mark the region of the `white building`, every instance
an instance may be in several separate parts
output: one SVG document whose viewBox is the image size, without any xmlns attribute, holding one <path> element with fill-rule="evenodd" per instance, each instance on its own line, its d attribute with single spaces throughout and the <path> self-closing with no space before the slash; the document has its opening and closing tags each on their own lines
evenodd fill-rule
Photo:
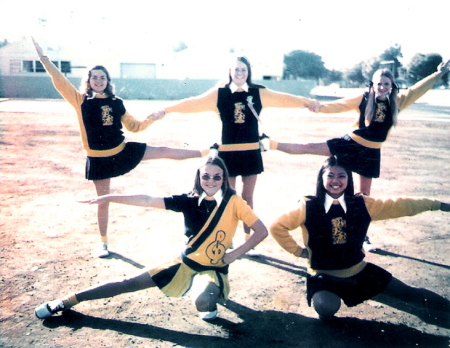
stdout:
<svg viewBox="0 0 450 348">
<path fill-rule="evenodd" d="M 69 46 L 53 47 L 44 43 L 39 43 L 49 57 L 67 76 L 76 77 L 83 77 L 86 69 L 98 64 L 103 65 L 107 68 L 112 78 L 165 79 L 212 79 L 216 80 L 226 79 L 231 59 L 237 55 L 226 51 L 210 50 L 203 48 L 187 48 L 178 52 L 160 52 L 144 44 L 138 48 L 119 46 L 112 47 L 96 41 L 94 50 L 91 43 L 84 48 Z M 38 75 L 45 72 L 39 60 L 30 38 L 23 38 L 21 41 L 10 43 L 0 49 L 0 76 L 15 76 Z M 243 52 L 249 59 L 252 65 L 253 79 L 258 80 L 270 79 L 281 80 L 283 72 L 283 58 L 282 54 L 274 56 L 265 54 L 259 54 L 254 57 Z"/>
</svg>

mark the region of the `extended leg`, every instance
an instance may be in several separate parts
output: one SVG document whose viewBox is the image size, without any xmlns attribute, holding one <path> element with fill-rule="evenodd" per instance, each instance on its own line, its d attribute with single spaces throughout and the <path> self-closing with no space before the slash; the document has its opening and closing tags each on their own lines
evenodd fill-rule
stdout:
<svg viewBox="0 0 450 348">
<path fill-rule="evenodd" d="M 331 154 L 327 143 L 309 143 L 305 144 L 291 143 L 278 143 L 276 149 L 283 152 L 290 154 L 307 154 L 327 156 L 331 156 Z"/>
<path fill-rule="evenodd" d="M 196 158 L 203 157 L 202 151 L 198 150 L 185 149 L 181 148 L 159 147 L 147 146 L 146 150 L 144 154 L 143 160 L 156 159 L 161 159 L 165 158 L 168 159 L 180 160 L 192 158 Z"/>
<path fill-rule="evenodd" d="M 111 297 L 124 293 L 136 291 L 156 286 L 153 280 L 147 271 L 146 271 L 135 276 L 118 281 L 103 284 L 86 289 L 76 293 L 70 294 L 60 299 L 45 303 L 37 307 L 34 312 L 39 319 L 44 319 L 49 317 L 58 312 L 66 310 L 79 303 L 85 301 Z"/>
<path fill-rule="evenodd" d="M 76 293 L 76 297 L 79 302 L 98 299 L 112 297 L 120 294 L 137 291 L 156 286 L 156 285 L 147 270 L 134 276 L 116 281 L 106 283 L 89 288 Z"/>
</svg>

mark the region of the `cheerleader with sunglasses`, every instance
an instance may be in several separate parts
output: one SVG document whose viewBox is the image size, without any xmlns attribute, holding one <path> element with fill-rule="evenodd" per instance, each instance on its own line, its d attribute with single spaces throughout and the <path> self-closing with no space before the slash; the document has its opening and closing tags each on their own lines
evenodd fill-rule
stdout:
<svg viewBox="0 0 450 348">
<path fill-rule="evenodd" d="M 187 242 L 180 256 L 167 262 L 143 271 L 132 277 L 102 284 L 67 295 L 59 299 L 45 303 L 36 308 L 35 313 L 38 318 L 43 319 L 70 308 L 80 302 L 111 297 L 121 294 L 154 287 L 158 287 L 168 297 L 180 297 L 189 292 L 201 318 L 205 320 L 211 320 L 217 317 L 217 303 L 227 300 L 230 289 L 228 278 L 229 264 L 245 254 L 267 237 L 268 231 L 249 206 L 229 185 L 227 168 L 220 157 L 209 157 L 205 165 L 199 168 L 196 175 L 193 193 L 162 198 L 143 195 L 107 195 L 84 201 L 81 203 L 99 204 L 107 202 L 165 209 L 183 213 L 185 221 L 185 232 Z M 251 227 L 254 232 L 242 245 L 228 252 L 239 221 L 239 219 Z"/>
</svg>

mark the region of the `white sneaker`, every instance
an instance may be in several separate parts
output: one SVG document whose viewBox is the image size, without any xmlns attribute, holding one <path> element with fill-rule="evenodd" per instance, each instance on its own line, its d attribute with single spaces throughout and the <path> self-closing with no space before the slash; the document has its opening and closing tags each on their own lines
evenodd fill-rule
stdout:
<svg viewBox="0 0 450 348">
<path fill-rule="evenodd" d="M 202 320 L 206 320 L 206 321 L 215 319 L 216 317 L 217 319 L 218 312 L 217 308 L 215 311 L 203 312 L 199 312 L 199 315 Z"/>
<path fill-rule="evenodd" d="M 102 243 L 101 246 L 100 250 L 97 256 L 100 258 L 104 258 L 108 256 L 109 256 L 108 245 L 107 243 Z"/>
<path fill-rule="evenodd" d="M 366 236 L 364 240 L 363 247 L 365 251 L 372 252 L 378 249 L 376 247 L 374 244 L 372 244 L 368 236 Z"/>
<path fill-rule="evenodd" d="M 41 319 L 45 319 L 50 317 L 54 314 L 58 312 L 63 311 L 67 309 L 64 304 L 62 300 L 56 300 L 42 304 L 39 306 L 35 308 L 35 314 L 37 318 Z"/>
</svg>

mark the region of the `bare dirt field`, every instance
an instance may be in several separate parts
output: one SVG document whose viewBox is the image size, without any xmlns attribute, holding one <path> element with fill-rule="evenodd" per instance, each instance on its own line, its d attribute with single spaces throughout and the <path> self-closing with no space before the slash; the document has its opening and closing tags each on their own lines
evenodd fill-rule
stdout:
<svg viewBox="0 0 450 348">
<path fill-rule="evenodd" d="M 439 318 L 427 315 L 426 308 L 414 308 L 400 302 L 389 305 L 371 300 L 354 308 L 342 307 L 337 320 L 329 324 L 322 323 L 307 305 L 305 297 L 305 261 L 287 254 L 270 236 L 256 248 L 262 257 L 244 257 L 230 266 L 231 297 L 226 305 L 219 308 L 219 318 L 210 324 L 199 319 L 189 298 L 166 298 L 156 288 L 106 299 L 82 303 L 63 314 L 41 321 L 34 316 L 34 308 L 41 303 L 101 282 L 124 276 L 169 259 L 180 251 L 184 242 L 182 215 L 172 212 L 119 205 L 111 205 L 109 235 L 112 255 L 104 260 L 92 255 L 100 243 L 96 222 L 96 207 L 75 202 L 95 195 L 93 184 L 84 179 L 84 154 L 81 147 L 75 115 L 70 106 L 62 100 L 9 100 L 0 103 L 0 210 L 0 347 L 209 347 L 450 347 L 450 313 Z M 424 98 L 401 114 L 399 125 L 392 132 L 383 149 L 381 178 L 374 180 L 372 193 L 373 197 L 422 196 L 450 202 L 450 91 L 431 91 Z M 372 223 L 369 232 L 371 239 L 381 249 L 376 253 L 368 253 L 366 259 L 385 268 L 407 284 L 424 288 L 449 300 L 450 270 L 450 214 L 438 211 L 424 213 L 416 216 Z M 258 179 L 255 196 L 255 211 L 267 225 L 292 207 L 301 196 L 314 193 L 316 174 L 325 158 L 317 156 L 293 156 L 275 151 L 264 153 L 265 171 Z M 192 188 L 195 171 L 205 160 L 193 159 L 183 161 L 155 160 L 142 163 L 131 173 L 112 180 L 113 193 L 140 193 L 162 196 L 187 192 Z M 344 135 L 353 122 L 354 113 L 328 117 L 310 114 L 307 110 L 287 110 L 271 109 L 262 114 L 264 131 L 274 139 L 290 142 L 322 141 Z M 206 113 L 195 115 L 169 115 L 140 134 L 126 134 L 129 139 L 143 141 L 153 145 L 205 148 L 218 141 L 220 125 L 216 116 Z M 142 117 L 166 103 L 154 101 L 124 101 L 131 114 Z M 235 242 L 236 246 L 243 241 L 243 232 L 239 226 Z"/>
</svg>

